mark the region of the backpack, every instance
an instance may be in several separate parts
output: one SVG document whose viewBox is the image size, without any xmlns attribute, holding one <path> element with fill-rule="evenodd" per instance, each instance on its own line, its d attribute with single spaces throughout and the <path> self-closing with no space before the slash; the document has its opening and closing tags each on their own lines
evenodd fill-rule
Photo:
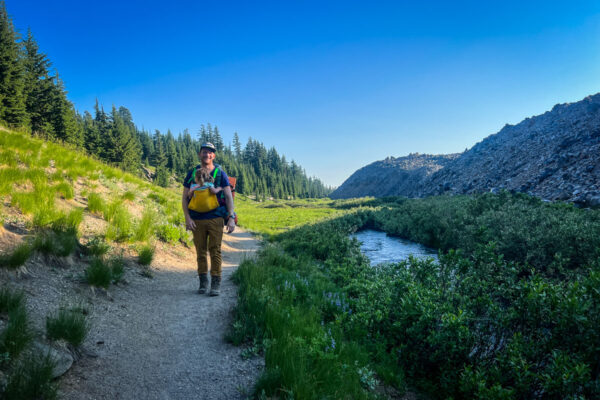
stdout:
<svg viewBox="0 0 600 400">
<path fill-rule="evenodd" d="M 220 165 L 214 164 L 215 168 L 212 175 L 213 177 L 215 187 L 221 187 L 222 171 Z M 218 203 L 217 206 L 206 211 L 198 211 L 203 212 L 211 211 L 218 207 L 222 206 L 225 207 L 226 203 L 224 191 L 220 191 L 217 195 L 211 197 L 216 197 Z M 229 181 L 231 186 L 232 197 L 235 198 L 235 193 L 236 177 L 229 177 Z M 188 183 L 195 182 L 195 177 L 197 169 L 200 165 L 195 167 Z M 237 213 L 235 216 L 235 223 L 237 226 L 238 220 Z M 194 191 L 194 198 L 195 196 L 198 191 Z M 189 205 L 188 203 L 188 208 L 192 209 Z"/>
</svg>

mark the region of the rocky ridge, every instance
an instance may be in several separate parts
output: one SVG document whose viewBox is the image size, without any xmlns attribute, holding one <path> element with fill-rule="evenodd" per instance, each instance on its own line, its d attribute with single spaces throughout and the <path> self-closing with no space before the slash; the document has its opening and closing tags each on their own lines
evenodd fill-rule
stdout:
<svg viewBox="0 0 600 400">
<path fill-rule="evenodd" d="M 584 206 L 600 206 L 600 94 L 595 94 L 577 102 L 556 105 L 549 111 L 541 115 L 528 118 L 516 125 L 506 125 L 498 133 L 491 135 L 459 155 L 450 155 L 451 159 L 421 180 L 412 175 L 419 169 L 412 169 L 407 176 L 407 170 L 400 167 L 393 171 L 388 171 L 389 185 L 403 188 L 396 194 L 411 197 L 420 197 L 443 194 L 468 194 L 481 192 L 505 190 L 528 193 L 544 199 L 569 201 Z M 355 197 L 368 195 L 379 197 L 388 195 L 388 193 L 376 194 L 367 183 L 361 189 L 360 182 L 367 182 L 379 175 L 379 165 L 386 161 L 378 161 L 356 172 L 333 194 L 337 198 Z M 353 196 L 347 196 L 345 186 L 354 183 Z M 361 181 L 353 178 L 360 172 Z M 428 156 L 440 158 L 449 156 Z"/>
<path fill-rule="evenodd" d="M 414 189 L 422 186 L 424 180 L 447 165 L 459 156 L 458 154 L 442 155 L 433 155 L 412 153 L 404 157 L 389 157 L 384 160 L 372 163 L 356 171 L 338 188 L 329 196 L 335 199 L 368 196 L 378 197 L 393 196 L 411 196 L 415 194 Z"/>
</svg>

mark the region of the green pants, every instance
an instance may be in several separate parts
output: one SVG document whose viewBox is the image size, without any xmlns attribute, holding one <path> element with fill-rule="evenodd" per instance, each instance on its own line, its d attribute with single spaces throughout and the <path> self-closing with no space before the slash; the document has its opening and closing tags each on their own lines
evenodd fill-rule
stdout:
<svg viewBox="0 0 600 400">
<path fill-rule="evenodd" d="M 197 254 L 198 274 L 204 274 L 208 273 L 208 266 L 207 253 L 210 253 L 211 265 L 211 276 L 221 276 L 221 268 L 222 262 L 221 247 L 223 232 L 224 222 L 223 218 L 213 218 L 215 219 L 194 220 L 195 226 L 193 233 L 194 242 Z"/>
</svg>

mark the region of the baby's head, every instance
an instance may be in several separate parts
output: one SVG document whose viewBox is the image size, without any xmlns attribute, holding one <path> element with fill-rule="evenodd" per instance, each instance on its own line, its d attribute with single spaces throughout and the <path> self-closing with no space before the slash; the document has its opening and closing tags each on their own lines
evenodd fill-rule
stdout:
<svg viewBox="0 0 600 400">
<path fill-rule="evenodd" d="M 205 183 L 213 182 L 213 178 L 208 170 L 209 169 L 207 169 L 203 167 L 199 167 L 201 168 L 197 168 L 195 178 L 196 176 L 196 183 L 202 185 L 207 184 Z"/>
</svg>

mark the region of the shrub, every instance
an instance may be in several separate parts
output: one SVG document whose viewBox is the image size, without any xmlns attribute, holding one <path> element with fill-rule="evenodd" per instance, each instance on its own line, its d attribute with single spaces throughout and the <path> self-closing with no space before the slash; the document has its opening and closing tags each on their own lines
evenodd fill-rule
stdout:
<svg viewBox="0 0 600 400">
<path fill-rule="evenodd" d="M 90 193 L 88 197 L 88 210 L 93 213 L 103 213 L 106 207 L 105 203 L 103 199 L 99 194 L 95 193 Z"/>
<path fill-rule="evenodd" d="M 16 247 L 10 254 L 4 255 L 0 255 L 0 267 L 5 267 L 10 269 L 14 269 L 24 265 L 31 255 L 32 249 L 30 244 L 25 242 Z"/>
<path fill-rule="evenodd" d="M 110 267 L 106 265 L 102 259 L 98 258 L 94 258 L 88 267 L 85 272 L 85 276 L 87 283 L 93 286 L 100 287 L 107 289 L 109 286 L 113 278 L 112 273 Z"/>
<path fill-rule="evenodd" d="M 110 249 L 110 245 L 106 243 L 105 239 L 99 236 L 94 236 L 96 237 L 91 238 L 86 245 L 85 249 L 87 254 L 98 257 L 102 256 L 107 253 Z"/>
<path fill-rule="evenodd" d="M 31 341 L 33 336 L 29 323 L 27 313 L 25 307 L 21 306 L 14 309 L 9 313 L 7 325 L 1 333 L 0 331 L 0 354 L 7 353 L 11 360 L 20 354 Z"/>
<path fill-rule="evenodd" d="M 154 255 L 155 249 L 153 246 L 149 245 L 144 245 L 140 250 L 138 256 L 138 263 L 141 265 L 150 265 L 152 261 Z"/>
<path fill-rule="evenodd" d="M 160 239 L 166 242 L 171 243 L 177 243 L 180 238 L 180 229 L 177 225 L 168 223 L 164 224 L 158 226 L 157 230 L 157 234 Z"/>
<path fill-rule="evenodd" d="M 58 383 L 53 381 L 53 371 L 55 364 L 50 354 L 42 355 L 32 355 L 23 360 L 13 369 L 8 377 L 5 389 L 2 394 L 4 399 L 9 400 L 39 399 L 50 400 L 57 398 Z"/>
<path fill-rule="evenodd" d="M 88 324 L 84 315 L 80 312 L 73 310 L 60 309 L 56 314 L 47 317 L 46 322 L 46 332 L 49 339 L 54 340 L 63 339 L 75 347 L 77 347 L 82 344 L 89 330 Z"/>
<path fill-rule="evenodd" d="M 8 287 L 4 287 L 0 289 L 0 313 L 9 313 L 18 308 L 24 305 L 24 292 L 20 290 L 14 290 Z"/>
</svg>

